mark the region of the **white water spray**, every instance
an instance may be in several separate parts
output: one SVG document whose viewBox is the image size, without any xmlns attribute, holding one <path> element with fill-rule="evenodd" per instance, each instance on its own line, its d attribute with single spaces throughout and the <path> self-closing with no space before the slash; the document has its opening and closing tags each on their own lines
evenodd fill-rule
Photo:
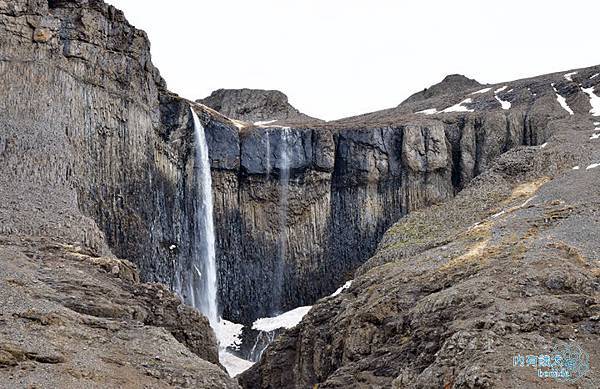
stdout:
<svg viewBox="0 0 600 389">
<path fill-rule="evenodd" d="M 270 132 L 268 128 L 266 130 L 266 159 L 265 157 L 266 165 L 266 172 L 267 180 L 269 177 L 271 172 L 271 168 L 270 153 L 271 153 L 270 146 Z"/>
<path fill-rule="evenodd" d="M 196 238 L 196 247 L 192 261 L 192 268 L 187 276 L 189 280 L 188 285 L 190 303 L 207 317 L 213 329 L 218 323 L 217 292 L 217 277 L 215 247 L 215 237 L 213 215 L 213 204 L 212 183 L 208 150 L 204 129 L 196 113 L 191 109 L 194 124 L 195 148 L 194 173 L 198 187 L 195 204 Z"/>
<path fill-rule="evenodd" d="M 280 154 L 279 177 L 280 196 L 279 207 L 280 226 L 278 252 L 275 264 L 273 278 L 274 293 L 271 310 L 273 314 L 279 313 L 282 307 L 283 278 L 284 274 L 284 267 L 287 251 L 287 224 L 288 204 L 289 188 L 290 168 L 288 144 L 290 127 L 281 127 Z"/>
</svg>

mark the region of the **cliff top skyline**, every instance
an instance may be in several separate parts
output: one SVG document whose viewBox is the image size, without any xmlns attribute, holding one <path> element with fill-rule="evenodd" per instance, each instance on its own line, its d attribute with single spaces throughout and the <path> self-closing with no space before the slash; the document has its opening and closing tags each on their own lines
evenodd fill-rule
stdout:
<svg viewBox="0 0 600 389">
<path fill-rule="evenodd" d="M 600 3 L 577 0 L 572 2 L 550 1 L 539 8 L 535 2 L 509 1 L 493 4 L 470 1 L 448 2 L 431 0 L 413 3 L 384 1 L 375 4 L 365 1 L 318 1 L 300 2 L 263 0 L 248 2 L 236 0 L 213 2 L 187 2 L 179 0 L 166 4 L 156 1 L 108 0 L 124 12 L 131 23 L 147 32 L 152 43 L 153 61 L 161 71 L 171 90 L 191 100 L 206 98 L 213 90 L 247 88 L 280 90 L 288 95 L 291 104 L 309 116 L 332 120 L 396 106 L 414 92 L 436 83 L 450 73 L 460 73 L 484 83 L 496 83 L 550 73 L 562 69 L 572 69 L 595 65 L 599 60 L 592 50 L 580 50 L 581 47 L 593 47 L 596 28 L 593 23 L 585 23 L 585 15 L 600 15 Z M 571 18 L 580 19 L 576 31 L 568 31 L 566 22 Z"/>
</svg>

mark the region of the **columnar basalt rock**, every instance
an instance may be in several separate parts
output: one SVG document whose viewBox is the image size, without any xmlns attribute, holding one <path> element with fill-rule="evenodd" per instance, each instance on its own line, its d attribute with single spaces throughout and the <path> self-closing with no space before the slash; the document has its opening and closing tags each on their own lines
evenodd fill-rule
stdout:
<svg viewBox="0 0 600 389">
<path fill-rule="evenodd" d="M 328 295 L 351 276 L 354 270 L 372 254 L 386 229 L 407 213 L 451 198 L 476 176 L 486 170 L 494 159 L 511 148 L 531 142 L 525 135 L 527 122 L 532 116 L 520 109 L 508 112 L 496 111 L 477 113 L 446 115 L 442 119 L 406 117 L 392 125 L 358 127 L 352 124 L 346 128 L 341 124 L 291 128 L 285 145 L 281 144 L 283 128 L 275 126 L 265 127 L 248 125 L 239 131 L 237 140 L 235 127 L 204 114 L 212 159 L 220 273 L 220 298 L 224 316 L 237 322 L 251 323 L 255 318 L 273 314 L 273 288 L 279 288 L 273 281 L 278 259 L 281 229 L 285 228 L 287 249 L 284 264 L 281 311 L 312 303 L 320 297 Z M 279 221 L 281 156 L 282 147 L 288 147 L 290 154 L 289 168 L 288 209 L 284 228 Z M 531 129 L 536 142 L 546 137 L 536 123 Z M 239 160 L 231 164 L 223 164 L 223 160 L 231 160 L 239 149 Z M 225 146 L 224 138 L 238 141 Z"/>
<path fill-rule="evenodd" d="M 68 325 L 72 338 L 59 340 L 75 355 L 73 344 L 86 341 L 94 324 L 89 317 L 95 317 L 109 330 L 101 335 L 111 337 L 111 332 L 144 326 L 135 339 L 127 338 L 116 352 L 114 341 L 104 351 L 120 365 L 131 364 L 131 369 L 125 372 L 103 364 L 93 355 L 90 360 L 101 369 L 107 386 L 136 381 L 152 386 L 161 381 L 176 385 L 237 387 L 218 366 L 216 338 L 204 318 L 189 308 L 164 287 L 128 282 L 114 283 L 111 278 L 125 270 L 113 254 L 138 264 L 144 281 L 170 281 L 174 263 L 189 257 L 193 224 L 190 198 L 196 195 L 192 178 L 192 128 L 189 115 L 189 104 L 168 92 L 162 79 L 150 61 L 149 44 L 145 34 L 129 25 L 121 12 L 99 0 L 37 1 L 15 0 L 0 3 L 0 234 L 2 277 L 0 291 L 8 300 L 1 313 L 11 317 L 22 313 L 6 281 L 15 268 L 38 284 L 39 292 L 23 292 L 26 303 L 68 314 L 69 310 L 80 312 Z M 84 376 L 65 378 L 58 367 L 48 382 L 40 371 L 24 376 L 22 384 L 59 386 L 70 387 L 90 386 L 94 384 Z M 179 359 L 180 366 L 157 362 L 154 370 L 148 374 L 147 362 L 138 355 L 151 353 L 155 359 L 158 344 L 172 361 Z M 114 263 L 107 275 L 96 276 L 95 262 Z M 31 341 L 30 328 L 20 328 L 12 338 Z M 50 331 L 41 337 L 48 342 L 60 335 L 60 331 Z M 103 345 L 91 343 L 89 354 L 102 353 Z M 49 358 L 59 364 L 71 358 Z M 59 249 L 64 246 L 73 248 L 74 254 Z M 72 374 L 87 374 L 75 367 Z M 58 268 L 65 268 L 68 274 L 61 274 Z M 186 348 L 192 351 L 180 357 Z M 45 255 L 55 245 L 57 250 Z M 143 378 L 154 373 L 156 378 Z"/>
<path fill-rule="evenodd" d="M 92 257 L 117 255 L 137 264 L 143 281 L 158 281 L 173 286 L 174 268 L 190 260 L 195 242 L 194 198 L 199 195 L 193 172 L 193 129 L 189 106 L 196 110 L 205 128 L 212 169 L 221 307 L 225 318 L 244 323 L 280 310 L 310 303 L 331 293 L 374 253 L 379 241 L 387 229 L 406 214 L 447 201 L 495 165 L 499 157 L 515 147 L 541 145 L 560 130 L 590 113 L 590 98 L 581 88 L 598 88 L 598 67 L 583 69 L 571 81 L 558 74 L 485 87 L 462 76 L 451 76 L 430 90 L 416 94 L 396 108 L 327 123 L 302 116 L 277 93 L 271 109 L 258 108 L 260 115 L 235 118 L 278 120 L 271 128 L 232 120 L 203 105 L 186 101 L 169 92 L 150 58 L 147 35 L 129 25 L 121 12 L 99 0 L 0 1 L 0 196 L 0 236 L 43 238 L 82 247 Z M 336 354 L 332 360 L 318 360 L 319 366 L 285 365 L 303 370 L 292 377 L 257 377 L 257 369 L 271 370 L 268 361 L 247 376 L 275 386 L 289 378 L 299 385 L 327 381 L 337 368 L 355 368 Z M 381 334 L 379 330 L 386 317 L 365 311 L 349 329 L 360 332 L 343 350 L 344 358 L 355 361 L 370 353 L 368 342 Z M 309 316 L 314 325 L 305 333 L 299 330 L 278 342 L 276 348 L 284 358 L 296 358 L 296 340 L 309 339 L 324 321 L 324 337 L 336 330 L 330 323 L 345 307 Z M 509 176 L 536 160 L 506 158 L 503 167 Z M 417 222 L 416 230 L 402 230 L 414 244 L 432 244 L 421 235 L 422 225 Z M 173 317 L 149 321 L 148 325 L 170 327 Z M 397 382 L 414 382 L 417 371 L 409 369 Z M 286 213 L 281 213 L 282 182 L 287 182 Z M 383 361 L 373 375 L 387 373 L 384 384 L 391 383 Z M 282 264 L 282 284 L 273 283 L 273 276 Z M 355 383 L 341 371 L 340 386 Z M 411 296 L 410 290 L 392 289 L 390 294 Z M 377 278 L 356 284 L 376 288 Z M 189 339 L 187 333 L 174 329 L 176 339 Z M 405 248 L 401 239 L 393 239 L 392 248 Z M 372 303 L 367 297 L 356 300 L 356 306 Z M 192 349 L 211 342 L 208 335 Z M 289 168 L 289 180 L 279 177 Z M 214 349 L 202 357 L 214 359 Z M 281 265 L 282 238 L 286 247 Z M 170 297 L 169 310 L 178 309 Z M 558 94 L 570 108 L 564 109 Z M 385 269 L 376 274 L 384 278 Z"/>
<path fill-rule="evenodd" d="M 600 160 L 600 148 L 589 140 L 594 118 L 582 115 L 572 118 L 563 116 L 549 122 L 535 138 L 549 142 L 544 146 L 518 146 L 500 155 L 455 197 L 443 203 L 411 213 L 387 230 L 374 255 L 355 273 L 352 286 L 336 297 L 320 299 L 299 325 L 282 333 L 264 353 L 261 361 L 241 375 L 240 382 L 244 388 L 348 388 L 517 387 L 536 388 L 549 382 L 536 377 L 536 371 L 511 367 L 513 355 L 544 352 L 557 343 L 572 344 L 575 340 L 589 355 L 590 362 L 599 356 L 598 305 L 599 300 L 597 250 L 598 175 L 592 162 Z M 577 382 L 583 387 L 594 386 L 600 375 L 592 369 Z M 406 144 L 419 151 L 419 136 L 414 133 Z M 416 167 L 422 166 L 427 153 L 420 152 L 421 159 L 410 162 Z M 509 365 L 488 363 L 490 356 Z M 474 158 L 474 166 L 481 166 L 483 160 Z M 489 135 L 485 126 L 481 132 Z"/>
</svg>

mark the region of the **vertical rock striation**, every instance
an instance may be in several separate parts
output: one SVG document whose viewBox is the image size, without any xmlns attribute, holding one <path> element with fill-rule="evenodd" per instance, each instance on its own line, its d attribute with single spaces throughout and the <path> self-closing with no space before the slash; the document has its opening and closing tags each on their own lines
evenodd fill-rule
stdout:
<svg viewBox="0 0 600 389">
<path fill-rule="evenodd" d="M 500 111 L 447 115 L 439 119 L 406 117 L 387 125 L 364 125 L 336 123 L 330 126 L 292 127 L 284 138 L 281 127 L 248 126 L 239 131 L 239 146 L 226 147 L 221 137 L 235 139 L 235 129 L 224 130 L 223 125 L 207 126 L 215 186 L 215 218 L 217 226 L 220 297 L 224 317 L 244 323 L 298 306 L 311 304 L 319 298 L 328 295 L 352 276 L 353 271 L 372 255 L 383 233 L 397 220 L 411 211 L 442 202 L 452 197 L 477 175 L 486 170 L 496 157 L 515 146 L 536 143 L 545 139 L 545 119 L 533 110 L 516 109 L 507 113 Z M 281 174 L 285 174 L 281 157 L 281 148 L 289 148 L 289 173 L 285 230 L 286 253 L 283 264 L 283 282 L 279 285 L 273 278 L 279 271 L 281 222 L 280 218 Z M 222 164 L 227 160 L 231 161 L 239 147 L 239 164 Z M 272 301 L 276 295 L 281 295 L 281 304 Z"/>
</svg>

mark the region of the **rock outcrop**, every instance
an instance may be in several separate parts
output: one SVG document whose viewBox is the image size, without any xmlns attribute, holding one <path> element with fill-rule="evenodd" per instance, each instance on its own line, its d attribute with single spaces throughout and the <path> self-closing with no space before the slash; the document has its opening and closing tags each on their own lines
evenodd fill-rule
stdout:
<svg viewBox="0 0 600 389">
<path fill-rule="evenodd" d="M 149 44 L 145 34 L 129 25 L 120 11 L 98 0 L 40 1 L 0 1 L 0 299 L 0 387 L 118 387 L 129 386 L 238 387 L 218 364 L 216 339 L 205 318 L 184 304 L 164 286 L 138 283 L 138 272 L 130 262 L 117 260 L 112 253 L 138 263 L 145 281 L 161 280 L 172 271 L 174 262 L 194 243 L 185 238 L 194 225 L 187 200 L 195 186 L 191 181 L 191 128 L 178 110 L 180 100 L 166 91 L 164 82 L 150 61 Z"/>
<path fill-rule="evenodd" d="M 429 117 L 446 124 L 461 123 L 456 134 L 445 130 L 454 163 L 454 184 L 464 188 L 454 199 L 408 214 L 386 232 L 373 257 L 357 270 L 351 287 L 334 298 L 320 300 L 297 327 L 283 333 L 265 352 L 261 361 L 241 376 L 241 384 L 247 388 L 390 388 L 540 387 L 557 381 L 537 378 L 537 370 L 513 367 L 513 355 L 544 354 L 556 343 L 577 341 L 594 361 L 600 357 L 599 305 L 600 299 L 600 267 L 598 261 L 598 185 L 600 181 L 600 146 L 593 137 L 600 118 L 590 116 L 590 100 L 582 98 L 581 88 L 594 88 L 600 94 L 597 77 L 600 67 L 579 70 L 569 81 L 563 73 L 514 82 L 492 87 L 488 92 L 463 91 L 449 98 L 451 104 L 473 98 L 466 106 L 475 112 L 415 115 L 411 118 Z M 599 372 L 592 369 L 576 383 L 580 387 L 595 387 L 600 380 Z M 370 115 L 374 122 L 400 118 L 399 109 Z M 434 98 L 412 106 L 415 111 L 430 108 L 443 109 Z M 552 84 L 575 114 L 571 115 L 559 103 Z M 502 110 L 495 96 L 512 103 L 511 109 Z M 428 154 L 421 149 L 422 160 Z M 423 166 L 413 161 L 411 167 Z"/>
<path fill-rule="evenodd" d="M 458 92 L 468 90 L 474 88 L 479 87 L 481 84 L 475 80 L 471 79 L 459 74 L 453 74 L 445 77 L 441 82 L 412 95 L 404 101 L 401 105 L 403 105 L 426 100 L 437 97 L 448 95 L 454 95 Z"/>
<path fill-rule="evenodd" d="M 0 308 L 0 387 L 88 388 L 147 387 L 232 388 L 239 387 L 219 366 L 216 340 L 207 320 L 195 310 L 186 306 L 162 284 L 140 284 L 134 264 L 108 256 L 98 256 L 85 247 L 69 245 L 58 240 L 19 235 L 0 238 L 0 298 L 3 302 Z"/>
<path fill-rule="evenodd" d="M 211 93 L 211 95 L 196 102 L 207 106 L 230 118 L 250 122 L 265 122 L 281 124 L 281 123 L 300 122 L 304 123 L 311 122 L 321 122 L 321 120 L 311 117 L 302 113 L 290 104 L 286 95 L 280 91 L 274 90 L 244 89 L 220 89 Z"/>
</svg>

